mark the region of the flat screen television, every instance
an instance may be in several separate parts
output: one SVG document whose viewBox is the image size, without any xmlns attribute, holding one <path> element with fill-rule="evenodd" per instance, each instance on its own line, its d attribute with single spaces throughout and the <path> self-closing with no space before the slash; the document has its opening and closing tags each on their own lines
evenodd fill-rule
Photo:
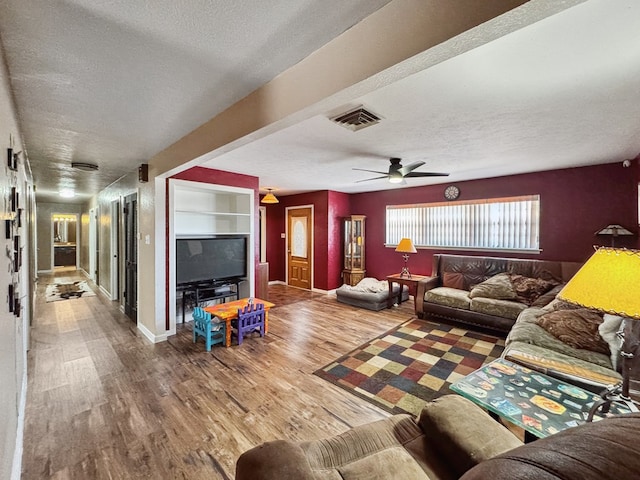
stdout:
<svg viewBox="0 0 640 480">
<path fill-rule="evenodd" d="M 247 237 L 218 237 L 214 238 L 182 238 L 176 240 L 176 284 L 185 284 L 209 281 L 219 281 L 245 277 L 247 272 Z"/>
</svg>

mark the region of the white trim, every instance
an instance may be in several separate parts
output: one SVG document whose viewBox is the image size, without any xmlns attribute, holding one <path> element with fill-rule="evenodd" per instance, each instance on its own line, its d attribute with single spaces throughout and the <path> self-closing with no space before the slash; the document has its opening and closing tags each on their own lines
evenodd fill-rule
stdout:
<svg viewBox="0 0 640 480">
<path fill-rule="evenodd" d="M 140 322 L 138 322 L 137 325 L 138 330 L 151 342 L 155 344 L 155 343 L 159 343 L 167 340 L 167 333 L 163 333 L 158 335 L 155 335 L 147 328 Z"/>
<path fill-rule="evenodd" d="M 311 270 L 310 275 L 311 279 L 310 290 L 314 291 L 314 273 L 315 269 L 314 252 L 314 227 L 315 217 L 314 204 L 308 204 L 306 205 L 285 207 L 285 240 L 284 244 L 285 266 L 285 285 L 289 285 L 288 280 L 288 252 L 287 252 L 289 236 L 289 221 L 288 223 L 289 210 L 308 208 L 311 210 L 311 223 L 310 227 L 311 245 L 311 250 L 310 254 L 311 262 Z"/>
<path fill-rule="evenodd" d="M 92 281 L 96 282 L 96 275 L 95 275 L 97 260 L 97 253 L 96 242 L 98 233 L 97 216 L 97 208 L 95 207 L 89 210 L 89 236 L 88 234 L 89 242 L 89 277 Z"/>
<path fill-rule="evenodd" d="M 119 280 L 119 247 L 118 239 L 119 235 L 119 224 L 118 220 L 120 217 L 120 200 L 118 199 L 111 202 L 111 207 L 110 258 L 110 275 L 111 279 L 110 286 L 111 291 L 109 297 L 112 300 L 118 300 L 119 296 L 118 288 Z"/>
<path fill-rule="evenodd" d="M 38 270 L 37 273 L 40 274 L 49 274 L 53 273 L 53 270 Z"/>
<path fill-rule="evenodd" d="M 259 210 L 260 214 L 259 216 L 260 222 L 260 247 L 259 258 L 260 263 L 266 263 L 267 261 L 266 248 L 267 238 L 266 234 L 267 230 L 267 210 L 265 206 L 259 206 Z"/>
<path fill-rule="evenodd" d="M 98 287 L 99 291 L 107 298 L 112 300 L 114 299 L 111 299 L 111 293 L 107 290 L 101 285 L 99 285 Z"/>
</svg>

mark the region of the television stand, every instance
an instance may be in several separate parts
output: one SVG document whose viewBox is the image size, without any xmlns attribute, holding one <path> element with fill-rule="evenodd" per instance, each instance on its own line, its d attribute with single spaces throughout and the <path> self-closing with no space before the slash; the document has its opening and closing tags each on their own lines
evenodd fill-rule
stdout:
<svg viewBox="0 0 640 480">
<path fill-rule="evenodd" d="M 177 291 L 182 293 L 182 323 L 185 323 L 185 314 L 187 299 L 190 298 L 194 300 L 195 306 L 200 306 L 202 303 L 215 300 L 220 300 L 224 303 L 227 298 L 239 299 L 239 284 L 245 281 L 242 277 L 223 281 L 215 281 L 215 280 L 177 285 Z"/>
</svg>

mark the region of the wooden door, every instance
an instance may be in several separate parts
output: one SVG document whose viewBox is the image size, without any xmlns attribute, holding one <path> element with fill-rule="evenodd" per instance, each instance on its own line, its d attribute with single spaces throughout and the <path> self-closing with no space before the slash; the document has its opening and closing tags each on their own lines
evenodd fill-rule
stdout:
<svg viewBox="0 0 640 480">
<path fill-rule="evenodd" d="M 311 240 L 313 233 L 313 221 L 311 208 L 297 208 L 288 210 L 287 218 L 288 226 L 287 253 L 288 277 L 288 285 L 311 290 L 312 266 Z"/>
<path fill-rule="evenodd" d="M 124 304 L 125 314 L 133 321 L 137 324 L 137 194 L 133 194 L 125 197 L 123 210 L 124 218 L 124 235 L 125 275 Z"/>
</svg>

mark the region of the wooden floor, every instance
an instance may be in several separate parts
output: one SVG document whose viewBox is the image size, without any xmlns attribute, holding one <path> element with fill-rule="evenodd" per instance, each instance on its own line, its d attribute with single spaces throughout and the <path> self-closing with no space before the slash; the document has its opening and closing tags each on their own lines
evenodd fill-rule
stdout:
<svg viewBox="0 0 640 480">
<path fill-rule="evenodd" d="M 22 479 L 52 478 L 57 479 L 233 479 L 237 457 L 244 451 L 264 441 L 280 438 L 303 440 L 335 435 L 355 425 L 389 416 L 385 412 L 313 375 L 316 369 L 413 316 L 412 300 L 394 309 L 372 312 L 336 303 L 335 297 L 278 285 L 270 286 L 270 300 L 278 305 L 270 311 L 270 333 L 264 338 L 250 336 L 241 347 L 215 347 L 207 354 L 202 341 L 192 344 L 191 324 L 179 325 L 178 334 L 159 344 L 150 344 L 112 302 L 102 295 L 47 303 L 43 293 L 48 282 L 85 279 L 67 270 L 39 278 L 36 311 L 28 357 L 28 386 Z"/>
</svg>

